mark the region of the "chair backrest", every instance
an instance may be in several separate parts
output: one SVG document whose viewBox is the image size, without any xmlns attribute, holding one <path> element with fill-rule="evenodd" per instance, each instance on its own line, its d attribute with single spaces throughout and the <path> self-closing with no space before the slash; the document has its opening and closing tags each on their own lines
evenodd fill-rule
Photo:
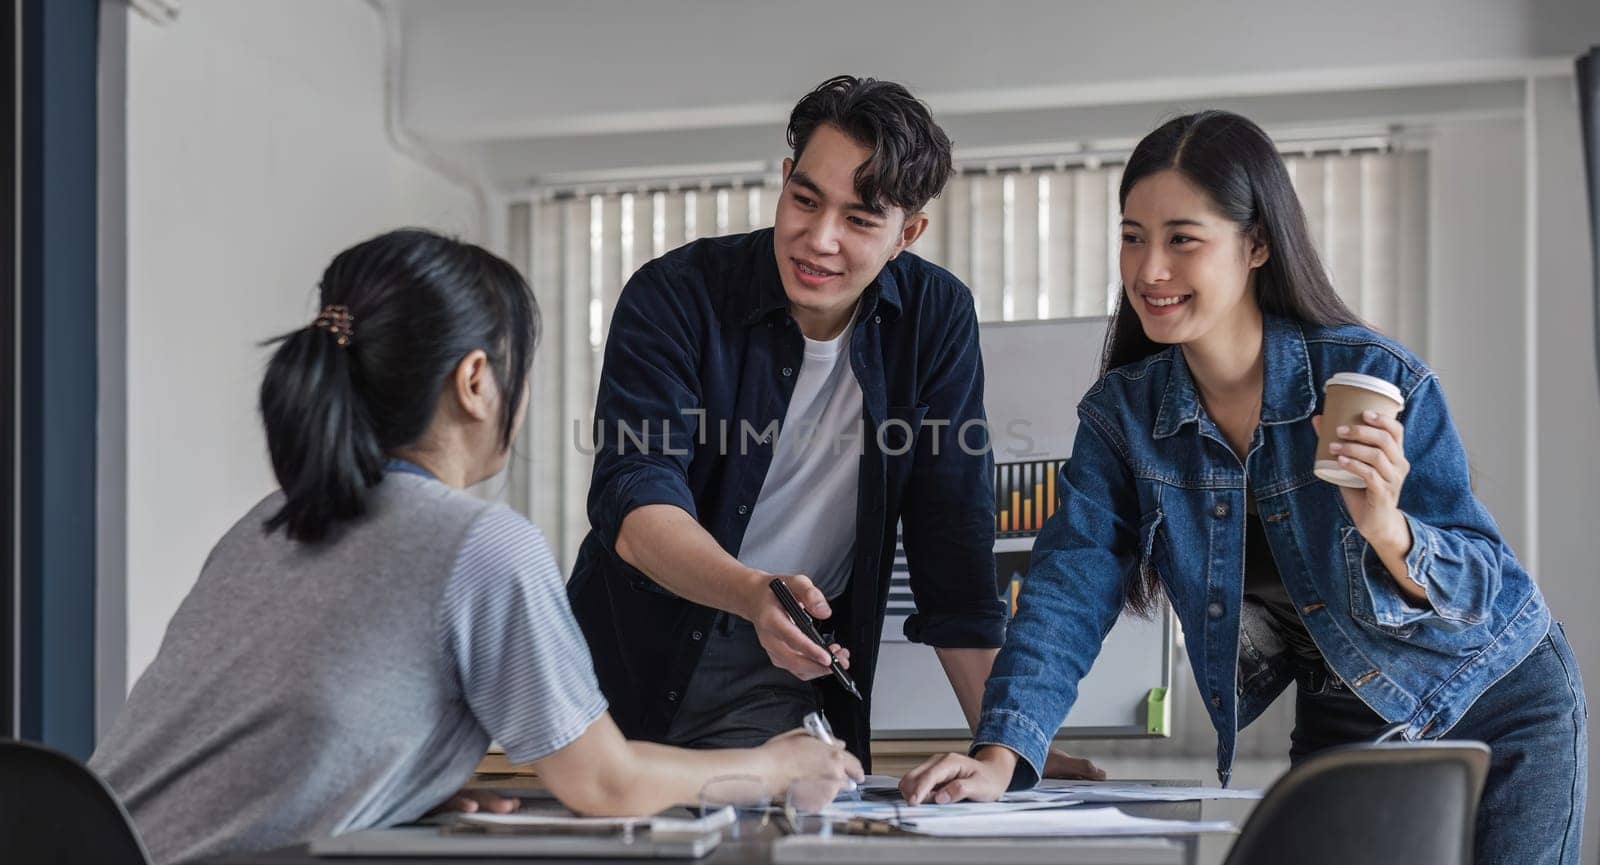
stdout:
<svg viewBox="0 0 1600 865">
<path fill-rule="evenodd" d="M 1489 766 L 1489 748 L 1479 742 L 1440 742 L 1361 744 L 1330 749 L 1306 760 L 1275 782 L 1245 823 L 1226 860 L 1226 865 L 1258 865 L 1293 862 L 1297 865 L 1399 865 L 1466 865 L 1471 862 L 1475 816 Z"/>
<path fill-rule="evenodd" d="M 127 813 L 108 787 L 84 765 L 69 755 L 32 743 L 0 738 L 0 852 L 0 860 L 35 865 L 78 865 L 83 862 L 110 865 L 151 865 L 149 857 Z"/>
</svg>

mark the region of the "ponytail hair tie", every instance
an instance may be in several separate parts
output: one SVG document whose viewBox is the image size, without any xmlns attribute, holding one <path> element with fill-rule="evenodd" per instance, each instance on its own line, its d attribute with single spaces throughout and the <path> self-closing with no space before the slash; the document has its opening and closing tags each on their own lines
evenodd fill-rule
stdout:
<svg viewBox="0 0 1600 865">
<path fill-rule="evenodd" d="M 311 328 L 324 330 L 333 335 L 340 346 L 348 346 L 355 336 L 353 327 L 354 317 L 344 305 L 333 304 L 324 307 L 312 323 Z"/>
</svg>

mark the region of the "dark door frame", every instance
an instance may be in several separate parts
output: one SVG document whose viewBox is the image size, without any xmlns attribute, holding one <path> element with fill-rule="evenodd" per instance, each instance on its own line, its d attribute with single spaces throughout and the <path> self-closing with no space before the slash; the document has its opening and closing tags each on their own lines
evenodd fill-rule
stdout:
<svg viewBox="0 0 1600 865">
<path fill-rule="evenodd" d="M 17 95 L 20 55 L 17 0 L 0 0 L 0 44 L 5 45 L 3 67 L 0 71 L 0 112 L 3 116 L 3 177 L 0 181 L 0 245 L 4 245 L 0 260 L 0 383 L 4 398 L 0 400 L 0 737 L 19 735 L 17 594 L 19 587 L 15 540 L 16 514 L 15 437 L 18 385 L 15 344 L 17 299 L 16 232 L 19 199 L 16 181 L 19 138 Z"/>
<path fill-rule="evenodd" d="M 17 24 L 14 154 L 14 273 L 7 313 L 12 319 L 6 418 L 13 439 L 4 461 L 10 474 L 12 553 L 5 564 L 13 590 L 14 733 L 84 758 L 92 751 L 95 739 L 98 359 L 99 218 L 98 179 L 98 93 L 100 0 L 6 0 Z"/>
</svg>

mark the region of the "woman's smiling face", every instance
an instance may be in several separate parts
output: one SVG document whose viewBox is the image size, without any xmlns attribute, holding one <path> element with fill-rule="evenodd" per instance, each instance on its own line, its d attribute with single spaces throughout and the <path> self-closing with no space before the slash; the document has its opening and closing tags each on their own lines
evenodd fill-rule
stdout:
<svg viewBox="0 0 1600 865">
<path fill-rule="evenodd" d="M 1243 318 L 1256 313 L 1251 274 L 1267 260 L 1267 249 L 1220 212 L 1207 194 L 1178 170 L 1169 169 L 1146 176 L 1130 189 L 1123 208 L 1120 272 L 1126 293 L 1147 337 L 1161 344 L 1180 344 L 1202 339 L 1220 326 L 1229 329 Z"/>
</svg>

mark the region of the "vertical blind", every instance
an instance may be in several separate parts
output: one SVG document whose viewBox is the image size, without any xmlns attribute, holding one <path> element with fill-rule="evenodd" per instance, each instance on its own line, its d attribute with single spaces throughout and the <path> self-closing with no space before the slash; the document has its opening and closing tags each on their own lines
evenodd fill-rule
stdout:
<svg viewBox="0 0 1600 865">
<path fill-rule="evenodd" d="M 542 192 L 509 207 L 507 253 L 529 278 L 545 319 L 544 337 L 535 362 L 529 418 L 509 469 L 509 498 L 545 532 L 563 567 L 569 572 L 588 524 L 585 506 L 592 460 L 591 420 L 606 332 L 622 285 L 643 263 L 691 240 L 771 226 L 778 189 L 771 178 L 747 182 L 695 188 Z M 1117 189 L 1121 165 L 1090 163 L 1074 167 L 965 171 L 929 206 L 930 226 L 912 251 L 949 269 L 973 290 L 981 322 L 1107 315 L 1120 293 Z M 1426 343 L 1426 156 L 1423 152 L 1285 154 L 1314 240 L 1337 290 L 1357 314 L 1421 353 Z"/>
<path fill-rule="evenodd" d="M 569 194 L 510 205 L 507 253 L 529 279 L 546 325 L 532 374 L 529 416 L 508 468 L 509 499 L 544 532 L 565 572 L 569 573 L 588 525 L 586 502 L 593 453 L 591 423 L 606 333 L 623 284 L 642 264 L 693 239 L 749 231 L 771 225 L 777 189 L 773 183 L 761 182 L 712 188 Z"/>
</svg>

